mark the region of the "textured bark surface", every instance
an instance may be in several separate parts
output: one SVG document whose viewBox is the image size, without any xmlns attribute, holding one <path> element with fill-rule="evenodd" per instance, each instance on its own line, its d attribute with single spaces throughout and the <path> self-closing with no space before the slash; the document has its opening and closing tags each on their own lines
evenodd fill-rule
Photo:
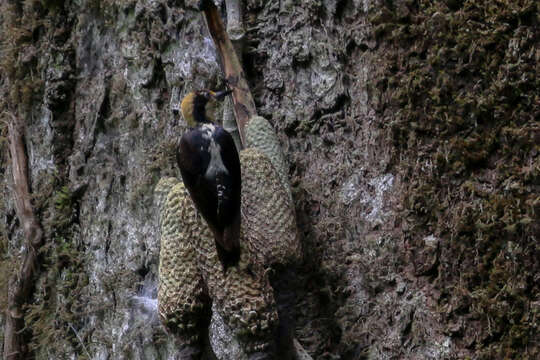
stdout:
<svg viewBox="0 0 540 360">
<path fill-rule="evenodd" d="M 271 121 L 287 157 L 304 258 L 298 267 L 294 299 L 295 337 L 314 359 L 504 359 L 536 359 L 540 355 L 538 334 L 540 251 L 538 246 L 539 178 L 539 22 L 538 3 L 531 0 L 507 1 L 341 0 L 271 1 L 244 0 L 245 39 L 244 68 L 259 115 Z M 48 243 L 38 255 L 44 267 L 25 315 L 25 340 L 36 359 L 171 359 L 179 354 L 175 341 L 159 324 L 156 307 L 158 255 L 158 210 L 152 201 L 154 188 L 160 177 L 180 175 L 174 165 L 174 144 L 186 128 L 178 114 L 181 97 L 192 89 L 217 87 L 221 75 L 215 50 L 201 14 L 189 9 L 185 1 L 152 0 L 8 1 L 0 4 L 1 46 L 0 107 L 15 110 L 24 122 L 32 201 Z M 21 258 L 25 236 L 15 212 L 5 126 L 0 122 L 0 194 L 0 273 L 7 274 Z M 213 318 L 211 341 L 218 358 L 235 358 L 225 349 L 227 330 Z M 0 290 L 0 304 L 5 308 L 5 292 Z"/>
</svg>

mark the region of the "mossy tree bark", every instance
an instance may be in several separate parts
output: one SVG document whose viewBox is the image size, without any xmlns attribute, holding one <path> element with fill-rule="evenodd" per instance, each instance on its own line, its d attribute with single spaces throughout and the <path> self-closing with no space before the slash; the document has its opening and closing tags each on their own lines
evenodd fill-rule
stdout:
<svg viewBox="0 0 540 360">
<path fill-rule="evenodd" d="M 245 36 L 244 69 L 259 114 L 271 122 L 286 153 L 305 260 L 298 272 L 295 337 L 314 358 L 539 358 L 540 268 L 538 240 L 540 145 L 538 126 L 539 9 L 538 1 L 352 1 L 317 0 L 279 1 L 242 0 Z M 36 359 L 84 358 L 86 346 L 90 358 L 174 357 L 178 352 L 146 306 L 155 290 L 159 258 L 157 210 L 152 204 L 152 190 L 159 177 L 176 175 L 173 146 L 180 128 L 171 111 L 183 93 L 215 84 L 218 72 L 213 50 L 201 28 L 203 15 L 186 6 L 197 1 L 137 0 L 96 1 L 2 0 L 0 4 L 0 113 L 8 109 L 23 122 L 33 208 L 44 232 L 47 250 L 39 253 L 40 274 L 34 272 L 34 288 L 25 313 L 25 342 Z M 16 216 L 8 148 L 7 121 L 0 142 L 7 150 L 0 153 L 0 234 L 1 251 L 0 270 L 1 337 L 4 333 L 8 275 L 20 269 L 11 259 L 26 241 Z M 74 197 L 56 209 L 55 194 L 70 196 Z"/>
</svg>

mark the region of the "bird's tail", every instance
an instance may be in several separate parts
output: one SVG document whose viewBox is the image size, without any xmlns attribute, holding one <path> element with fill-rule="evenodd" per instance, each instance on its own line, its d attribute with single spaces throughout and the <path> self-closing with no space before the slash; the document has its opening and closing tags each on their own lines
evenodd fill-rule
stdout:
<svg viewBox="0 0 540 360">
<path fill-rule="evenodd" d="M 218 233 L 216 237 L 216 245 L 219 259 L 222 264 L 225 272 L 228 267 L 237 265 L 240 259 L 240 214 L 238 214 L 233 221 L 229 226 L 225 227 L 223 233 L 218 235 Z M 221 235 L 220 239 L 217 238 Z"/>
</svg>

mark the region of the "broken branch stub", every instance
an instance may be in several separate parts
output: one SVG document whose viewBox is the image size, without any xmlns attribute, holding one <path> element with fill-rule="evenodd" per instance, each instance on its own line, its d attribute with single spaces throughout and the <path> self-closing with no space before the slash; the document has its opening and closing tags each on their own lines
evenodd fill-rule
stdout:
<svg viewBox="0 0 540 360">
<path fill-rule="evenodd" d="M 209 31 L 213 39 L 223 64 L 223 70 L 228 84 L 232 90 L 233 107 L 242 143 L 245 147 L 245 127 L 251 117 L 257 115 L 255 104 L 243 71 L 242 66 L 224 26 L 219 14 L 218 10 L 212 1 L 207 0 L 202 2 L 201 8 L 204 13 Z"/>
</svg>

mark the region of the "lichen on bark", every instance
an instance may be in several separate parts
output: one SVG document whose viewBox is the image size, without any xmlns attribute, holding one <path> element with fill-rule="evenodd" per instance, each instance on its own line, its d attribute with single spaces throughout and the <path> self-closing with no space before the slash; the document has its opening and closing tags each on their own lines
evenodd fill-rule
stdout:
<svg viewBox="0 0 540 360">
<path fill-rule="evenodd" d="M 259 112 L 275 129 L 286 158 L 305 261 L 299 265 L 296 304 L 296 338 L 314 358 L 537 358 L 539 349 L 535 319 L 538 313 L 538 198 L 538 94 L 538 5 L 535 1 L 423 0 L 370 1 L 364 0 L 274 1 L 246 0 L 244 68 Z M 153 302 L 157 292 L 158 245 L 156 208 L 152 203 L 152 190 L 160 177 L 179 175 L 174 163 L 174 142 L 186 127 L 173 113 L 183 95 L 192 89 L 216 86 L 219 70 L 211 40 L 204 32 L 200 15 L 176 2 L 162 0 L 112 1 L 16 1 L 26 15 L 10 18 L 10 11 L 2 11 L 2 62 L 0 106 L 4 112 L 7 101 L 30 110 L 26 120 L 32 189 L 39 197 L 54 199 L 66 185 L 75 200 L 79 231 L 68 247 L 81 252 L 84 262 L 73 262 L 89 279 L 79 294 L 85 309 L 72 324 L 92 358 L 165 358 L 176 355 L 175 344 L 163 333 L 153 312 L 132 303 L 135 296 Z M 5 178 L 11 174 L 4 153 L 0 154 L 2 181 L 0 227 L 5 229 L 10 255 L 19 250 L 22 238 Z M 64 334 L 71 345 L 55 347 L 55 358 L 85 356 L 85 350 L 69 325 Z M 36 296 L 31 305 L 53 309 L 54 296 Z M 54 201 L 44 201 L 39 214 L 54 212 Z M 9 72 L 24 82 L 13 86 L 5 81 Z M 52 283 L 62 284 L 63 271 L 51 273 Z M 37 293 L 51 295 L 42 285 L 48 281 L 38 279 Z M 37 312 L 36 321 L 45 321 L 50 312 Z"/>
<path fill-rule="evenodd" d="M 538 44 L 538 4 L 532 1 L 490 3 L 482 1 L 426 2 L 400 2 L 376 10 L 372 16 L 376 34 L 387 52 L 380 74 L 373 84 L 373 96 L 380 98 L 379 109 L 383 125 L 391 131 L 395 147 L 396 168 L 406 177 L 408 184 L 404 189 L 402 219 L 407 226 L 404 234 L 417 274 L 431 277 L 438 294 L 436 299 L 448 332 L 459 346 L 463 346 L 478 358 L 533 358 L 538 356 L 537 326 L 528 314 L 540 291 L 534 281 L 540 269 L 535 238 L 539 228 L 534 218 L 538 205 L 538 124 L 534 118 L 539 110 L 538 95 L 532 90 L 538 87 L 538 53 L 533 50 Z M 424 236 L 440 237 L 435 262 L 427 266 L 431 256 L 425 256 Z"/>
</svg>

